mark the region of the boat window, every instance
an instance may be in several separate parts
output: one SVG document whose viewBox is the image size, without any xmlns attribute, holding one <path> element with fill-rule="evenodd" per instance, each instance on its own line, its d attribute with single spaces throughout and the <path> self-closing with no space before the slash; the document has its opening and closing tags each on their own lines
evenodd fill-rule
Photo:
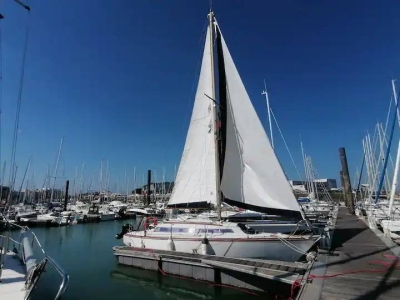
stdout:
<svg viewBox="0 0 400 300">
<path fill-rule="evenodd" d="M 211 234 L 226 233 L 233 233 L 233 229 L 200 229 L 199 228 L 198 233 L 204 233 L 206 232 Z"/>
<path fill-rule="evenodd" d="M 172 232 L 177 233 L 185 233 L 189 232 L 189 229 L 187 228 L 172 227 Z M 171 227 L 157 227 L 153 230 L 156 232 L 171 232 Z"/>
</svg>

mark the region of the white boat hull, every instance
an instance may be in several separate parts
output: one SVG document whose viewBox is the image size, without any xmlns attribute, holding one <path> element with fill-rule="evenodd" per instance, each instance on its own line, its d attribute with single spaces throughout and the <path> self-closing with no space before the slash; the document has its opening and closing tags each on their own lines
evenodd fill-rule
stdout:
<svg viewBox="0 0 400 300">
<path fill-rule="evenodd" d="M 60 226 L 63 226 L 68 224 L 68 217 L 66 216 L 59 216 L 61 217 L 57 217 L 52 221 L 55 225 L 56 224 Z"/>
<path fill-rule="evenodd" d="M 400 237 L 400 221 L 396 220 L 382 220 L 381 223 L 383 230 L 385 235 L 389 236 L 393 239 L 399 239 Z"/>
<path fill-rule="evenodd" d="M 285 245 L 279 238 L 218 238 L 208 237 L 209 242 L 216 255 L 220 256 L 238 258 L 259 258 L 271 260 L 292 261 L 296 261 L 314 245 L 317 240 L 312 238 L 306 239 L 285 239 L 290 242 L 291 246 Z M 139 235 L 126 234 L 123 238 L 124 244 L 131 247 L 164 250 L 171 250 L 168 241 L 168 237 L 159 238 L 161 237 L 137 236 Z M 201 253 L 200 249 L 203 238 L 198 236 L 197 238 L 173 238 L 173 242 L 175 247 L 175 251 L 190 253 Z M 294 250 L 293 244 L 299 251 Z"/>
</svg>

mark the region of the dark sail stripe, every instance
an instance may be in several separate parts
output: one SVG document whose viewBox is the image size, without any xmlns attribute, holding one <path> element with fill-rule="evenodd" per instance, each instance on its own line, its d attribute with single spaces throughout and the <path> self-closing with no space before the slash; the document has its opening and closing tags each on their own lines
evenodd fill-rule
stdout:
<svg viewBox="0 0 400 300">
<path fill-rule="evenodd" d="M 239 207 L 245 209 L 254 211 L 267 214 L 273 215 L 277 215 L 290 218 L 294 220 L 298 220 L 302 219 L 302 214 L 298 211 L 288 210 L 272 208 L 258 206 L 252 205 L 237 201 L 224 198 L 224 202 L 230 205 Z"/>
<path fill-rule="evenodd" d="M 219 115 L 218 113 L 220 123 L 219 134 L 219 141 L 218 145 L 219 149 L 218 154 L 219 152 L 220 174 L 220 181 L 222 178 L 224 164 L 226 143 L 226 126 L 227 118 L 226 114 L 227 96 L 227 91 L 225 70 L 225 66 L 222 47 L 221 38 L 221 34 L 218 26 L 217 25 L 216 43 L 217 53 L 218 79 L 219 111 Z"/>
</svg>

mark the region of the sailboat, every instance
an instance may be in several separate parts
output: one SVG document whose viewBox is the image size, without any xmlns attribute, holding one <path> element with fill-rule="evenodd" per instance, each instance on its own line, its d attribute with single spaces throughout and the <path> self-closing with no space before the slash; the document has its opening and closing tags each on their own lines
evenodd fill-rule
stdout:
<svg viewBox="0 0 400 300">
<path fill-rule="evenodd" d="M 222 34 L 213 12 L 208 13 L 209 24 L 207 30 L 199 79 L 190 123 L 182 156 L 173 190 L 167 206 L 172 207 L 193 207 L 202 203 L 214 207 L 221 216 L 221 201 L 242 208 L 269 214 L 284 216 L 302 221 L 304 217 L 261 123 L 247 93 Z M 320 237 L 310 233 L 301 235 L 276 233 L 260 233 L 242 223 L 214 221 L 199 218 L 169 219 L 157 224 L 144 223 L 141 230 L 128 232 L 122 236 L 124 244 L 133 247 L 144 247 L 150 249 L 172 250 L 191 253 L 206 249 L 204 254 L 214 254 L 220 256 L 243 258 L 260 258 L 291 261 L 297 260 L 314 246 Z M 219 96 L 216 101 L 216 89 L 217 83 Z"/>
</svg>

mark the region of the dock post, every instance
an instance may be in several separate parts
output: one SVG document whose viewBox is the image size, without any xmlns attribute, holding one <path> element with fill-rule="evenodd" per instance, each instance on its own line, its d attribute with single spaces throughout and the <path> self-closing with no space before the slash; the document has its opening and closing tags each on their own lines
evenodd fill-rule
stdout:
<svg viewBox="0 0 400 300">
<path fill-rule="evenodd" d="M 147 206 L 151 205 L 150 204 L 150 194 L 151 190 L 150 192 L 151 178 L 151 170 L 148 170 L 147 183 L 147 188 L 146 199 L 147 197 L 146 202 Z"/>
<path fill-rule="evenodd" d="M 343 185 L 344 190 L 346 205 L 348 209 L 351 214 L 354 214 L 354 209 L 353 196 L 351 186 L 350 176 L 349 173 L 347 159 L 345 149 L 344 147 L 340 147 L 339 150 L 341 164 L 342 170 L 343 179 L 344 187 Z"/>
<path fill-rule="evenodd" d="M 69 194 L 68 196 L 69 186 L 69 180 L 66 181 L 65 196 L 64 203 L 64 207 L 63 211 L 66 211 L 67 209 L 68 198 Z"/>
<path fill-rule="evenodd" d="M 344 171 L 340 170 L 340 177 L 342 190 L 342 194 L 344 201 L 346 204 L 347 207 L 347 203 L 345 189 L 345 185 L 343 177 L 343 172 Z"/>
</svg>

